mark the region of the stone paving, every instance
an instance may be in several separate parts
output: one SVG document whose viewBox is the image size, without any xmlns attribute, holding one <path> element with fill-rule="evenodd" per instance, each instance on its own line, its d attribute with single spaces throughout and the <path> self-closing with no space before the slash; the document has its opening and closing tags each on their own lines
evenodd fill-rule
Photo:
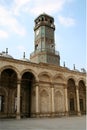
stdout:
<svg viewBox="0 0 87 130">
<path fill-rule="evenodd" d="M 14 119 L 0 119 L 0 130 L 86 130 L 86 116 L 81 116 L 83 117 L 69 117 L 53 118 L 31 118 L 18 120 Z"/>
</svg>

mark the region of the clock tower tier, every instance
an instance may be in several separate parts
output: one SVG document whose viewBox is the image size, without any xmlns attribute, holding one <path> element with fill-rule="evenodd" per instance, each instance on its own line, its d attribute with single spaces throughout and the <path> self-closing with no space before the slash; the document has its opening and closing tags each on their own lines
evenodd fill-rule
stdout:
<svg viewBox="0 0 87 130">
<path fill-rule="evenodd" d="M 58 52 L 56 51 L 55 50 L 55 45 L 54 30 L 55 32 L 54 18 L 46 14 L 42 14 L 36 18 L 35 21 L 34 34 L 35 32 L 34 45 L 34 51 L 35 52 L 31 53 L 30 58 L 31 61 L 36 63 L 40 63 L 41 62 L 53 64 L 58 65 L 60 65 L 60 56 Z"/>
</svg>

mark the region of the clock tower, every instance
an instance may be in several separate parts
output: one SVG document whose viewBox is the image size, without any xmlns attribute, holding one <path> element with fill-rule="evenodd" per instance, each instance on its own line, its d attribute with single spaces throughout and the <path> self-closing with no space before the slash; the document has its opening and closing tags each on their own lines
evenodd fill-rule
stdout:
<svg viewBox="0 0 87 130">
<path fill-rule="evenodd" d="M 57 51 L 55 51 L 55 45 L 54 30 L 55 32 L 54 18 L 46 14 L 42 14 L 36 18 L 35 21 L 34 34 L 35 32 L 34 47 L 34 52 L 30 54 L 30 60 L 31 62 L 40 63 L 40 62 L 47 63 L 51 64 L 60 65 L 60 59 L 59 52 Z"/>
</svg>

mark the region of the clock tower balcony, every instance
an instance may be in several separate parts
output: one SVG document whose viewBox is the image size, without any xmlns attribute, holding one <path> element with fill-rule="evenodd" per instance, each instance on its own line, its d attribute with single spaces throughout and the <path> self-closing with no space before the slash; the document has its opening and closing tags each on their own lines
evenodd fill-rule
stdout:
<svg viewBox="0 0 87 130">
<path fill-rule="evenodd" d="M 46 48 L 48 49 L 44 48 L 42 49 L 38 49 L 31 53 L 30 56 L 30 57 L 34 57 L 36 55 L 40 53 L 46 53 L 58 56 L 60 56 L 59 51 L 54 50 L 50 49 Z"/>
</svg>

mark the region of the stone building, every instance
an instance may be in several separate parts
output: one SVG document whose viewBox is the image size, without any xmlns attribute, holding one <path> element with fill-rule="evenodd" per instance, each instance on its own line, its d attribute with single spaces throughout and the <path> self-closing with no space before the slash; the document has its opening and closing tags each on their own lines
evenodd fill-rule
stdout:
<svg viewBox="0 0 87 130">
<path fill-rule="evenodd" d="M 73 70 L 68 69 L 64 64 L 64 67 L 60 66 L 60 57 L 59 53 L 55 49 L 55 45 L 54 30 L 55 32 L 54 18 L 46 14 L 42 14 L 36 18 L 35 21 L 34 34 L 35 32 L 34 48 L 34 52 L 30 54 L 30 60 L 25 58 L 25 52 L 23 58 L 24 59 L 18 60 L 19 59 L 14 59 L 10 54 L 9 56 L 8 51 L 6 48 L 6 52 L 4 52 L 0 53 L 0 118 L 6 117 L 8 118 L 15 117 L 19 119 L 22 117 L 54 117 L 63 116 L 76 115 L 80 116 L 86 113 L 86 73 L 85 71 L 81 71 Z"/>
</svg>

